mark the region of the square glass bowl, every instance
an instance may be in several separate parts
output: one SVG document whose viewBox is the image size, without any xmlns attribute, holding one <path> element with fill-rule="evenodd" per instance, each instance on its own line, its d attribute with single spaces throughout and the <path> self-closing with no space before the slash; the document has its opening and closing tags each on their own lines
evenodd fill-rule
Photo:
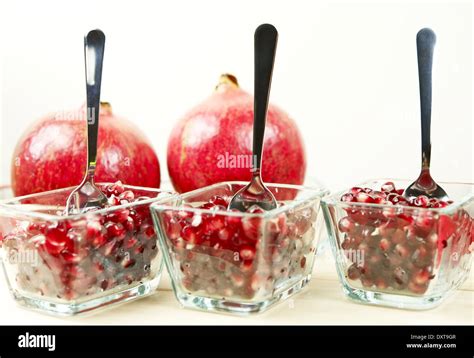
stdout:
<svg viewBox="0 0 474 358">
<path fill-rule="evenodd" d="M 108 197 L 111 207 L 78 215 L 64 216 L 66 199 L 73 188 L 59 189 L 0 201 L 0 243 L 3 267 L 11 293 L 16 301 L 26 307 L 61 315 L 75 315 L 140 297 L 151 293 L 157 288 L 162 268 L 162 256 L 158 249 L 158 244 L 149 208 L 150 204 L 171 195 L 163 190 L 112 184 L 98 184 Z"/>
<path fill-rule="evenodd" d="M 396 205 L 367 204 L 341 201 L 341 196 L 349 190 L 326 197 L 322 204 L 330 241 L 343 291 L 351 299 L 357 302 L 411 309 L 425 309 L 435 307 L 468 278 L 472 264 L 474 226 L 473 222 L 474 206 L 473 184 L 449 183 L 440 183 L 454 202 L 444 208 L 430 209 Z M 390 179 L 366 181 L 356 187 L 379 190 L 384 182 L 392 181 L 398 189 L 405 189 L 412 182 Z"/>
<path fill-rule="evenodd" d="M 267 185 L 281 204 L 278 208 L 269 212 L 252 213 L 226 210 L 229 199 L 247 183 L 240 182 L 223 182 L 167 199 L 151 206 L 164 257 L 178 301 L 185 307 L 214 311 L 242 314 L 257 313 L 301 290 L 310 280 L 320 228 L 316 226 L 321 198 L 328 193 L 323 187 L 313 188 L 292 185 L 272 184 Z"/>
</svg>

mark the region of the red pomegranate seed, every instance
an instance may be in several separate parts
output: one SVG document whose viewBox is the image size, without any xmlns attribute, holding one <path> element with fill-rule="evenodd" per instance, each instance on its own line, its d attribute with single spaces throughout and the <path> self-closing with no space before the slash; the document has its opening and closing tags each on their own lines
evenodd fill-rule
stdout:
<svg viewBox="0 0 474 358">
<path fill-rule="evenodd" d="M 421 195 L 415 198 L 414 198 L 413 202 L 414 206 L 422 207 L 425 208 L 429 207 L 430 203 L 429 199 L 427 196 Z"/>
<path fill-rule="evenodd" d="M 127 202 L 130 203 L 135 199 L 135 195 L 134 195 L 133 191 L 129 190 L 127 190 L 123 192 L 119 195 L 119 199 L 123 205 L 124 204 Z M 122 201 L 125 201 L 123 204 Z"/>
<path fill-rule="evenodd" d="M 40 228 L 38 224 L 36 223 L 30 223 L 27 228 L 27 232 L 31 235 L 35 235 L 39 233 L 40 233 Z"/>
<path fill-rule="evenodd" d="M 407 199 L 401 195 L 394 193 L 389 193 L 386 199 L 395 205 L 402 205 L 407 203 Z"/>
<path fill-rule="evenodd" d="M 380 240 L 379 246 L 382 251 L 388 251 L 390 249 L 391 245 L 390 241 L 385 238 L 384 238 Z"/>
<path fill-rule="evenodd" d="M 129 232 L 131 232 L 135 230 L 135 224 L 134 220 L 130 217 L 128 217 L 127 220 L 126 220 L 122 223 L 125 229 Z"/>
<path fill-rule="evenodd" d="M 218 233 L 219 240 L 227 242 L 228 241 L 235 235 L 235 231 L 228 227 L 223 227 L 225 228 L 220 229 Z"/>
<path fill-rule="evenodd" d="M 388 286 L 386 281 L 383 279 L 379 279 L 375 280 L 375 286 L 379 289 L 387 289 Z"/>
<path fill-rule="evenodd" d="M 46 251 L 51 255 L 56 256 L 60 254 L 67 246 L 69 240 L 67 237 L 65 232 L 61 230 L 56 228 L 51 228 L 53 229 L 49 229 L 46 235 L 45 246 Z"/>
<path fill-rule="evenodd" d="M 216 195 L 210 198 L 209 202 L 215 205 L 218 205 L 226 207 L 228 206 L 228 202 L 225 197 L 220 196 Z"/>
<path fill-rule="evenodd" d="M 117 223 L 121 223 L 127 220 L 129 216 L 130 211 L 126 209 L 122 209 L 124 210 L 116 210 L 109 214 L 108 214 L 106 219 L 109 221 L 111 221 Z"/>
<path fill-rule="evenodd" d="M 354 264 L 352 264 L 349 268 L 347 272 L 348 278 L 352 280 L 356 280 L 360 278 L 360 271 L 358 267 Z"/>
<path fill-rule="evenodd" d="M 240 213 L 241 213 L 239 210 L 235 209 L 231 209 L 227 211 L 236 214 L 238 215 L 227 216 L 227 222 L 231 224 L 239 224 L 241 220 Z"/>
<path fill-rule="evenodd" d="M 261 214 L 265 213 L 265 210 L 264 210 L 260 207 L 256 205 L 252 205 L 247 211 L 248 213 L 255 214 Z"/>
<path fill-rule="evenodd" d="M 431 274 L 428 270 L 424 269 L 416 273 L 413 278 L 413 282 L 418 285 L 423 285 L 427 283 L 430 279 L 431 278 Z"/>
<path fill-rule="evenodd" d="M 341 201 L 346 202 L 355 202 L 356 200 L 353 194 L 351 193 L 347 193 L 343 195 L 342 194 Z"/>
<path fill-rule="evenodd" d="M 393 277 L 396 283 L 400 285 L 403 285 L 407 284 L 408 280 L 408 276 L 406 272 L 403 268 L 399 267 L 396 267 L 393 273 Z"/>
<path fill-rule="evenodd" d="M 124 192 L 124 188 L 122 182 L 120 181 L 118 181 L 111 185 L 107 188 L 107 192 L 116 196 L 117 196 Z"/>
<path fill-rule="evenodd" d="M 83 256 L 75 253 L 69 252 L 63 252 L 61 255 L 66 262 L 69 263 L 77 263 L 81 262 L 84 258 Z"/>
<path fill-rule="evenodd" d="M 101 234 L 102 230 L 102 226 L 99 221 L 88 221 L 86 225 L 86 234 L 89 239 L 94 239 L 97 235 Z"/>
<path fill-rule="evenodd" d="M 255 248 L 251 246 L 247 245 L 242 245 L 239 252 L 240 256 L 241 259 L 245 261 L 252 260 L 255 258 Z"/>
<path fill-rule="evenodd" d="M 409 250 L 405 245 L 401 244 L 397 244 L 394 249 L 397 254 L 402 258 L 407 258 L 409 254 Z"/>
<path fill-rule="evenodd" d="M 120 205 L 120 199 L 114 195 L 113 195 L 108 198 L 108 204 L 111 206 L 116 206 Z"/>
<path fill-rule="evenodd" d="M 199 208 L 209 210 L 211 210 L 215 208 L 219 208 L 215 204 L 207 202 L 207 203 L 202 204 Z"/>
<path fill-rule="evenodd" d="M 428 285 L 419 285 L 413 282 L 410 282 L 408 285 L 408 289 L 412 292 L 416 294 L 421 294 L 425 293 L 428 287 Z"/>
<path fill-rule="evenodd" d="M 195 228 L 191 226 L 185 226 L 181 231 L 181 235 L 184 240 L 189 243 L 194 244 L 198 244 L 202 243 L 203 239 L 201 233 Z"/>
<path fill-rule="evenodd" d="M 355 223 L 348 217 L 343 217 L 339 222 L 338 226 L 340 231 L 343 232 L 351 232 L 355 227 Z"/>
<path fill-rule="evenodd" d="M 233 273 L 230 277 L 233 284 L 236 288 L 239 288 L 243 286 L 245 282 L 245 279 L 243 275 L 239 273 Z"/>
<path fill-rule="evenodd" d="M 109 222 L 105 224 L 106 231 L 107 229 L 107 234 L 109 238 L 123 238 L 124 234 L 125 234 L 125 230 L 122 224 L 118 223 L 115 223 Z"/>
<path fill-rule="evenodd" d="M 392 193 L 395 189 L 395 184 L 392 182 L 387 182 L 381 186 L 381 190 L 384 192 L 388 193 Z"/>
<path fill-rule="evenodd" d="M 362 192 L 357 193 L 355 197 L 357 202 L 362 203 L 374 203 L 374 201 L 372 197 L 368 194 L 362 191 Z"/>
<path fill-rule="evenodd" d="M 134 266 L 136 262 L 135 260 L 126 256 L 122 261 L 121 264 L 124 268 L 128 268 Z"/>
<path fill-rule="evenodd" d="M 350 189 L 350 193 L 354 195 L 358 194 L 359 192 L 363 192 L 363 189 L 359 187 L 354 187 Z"/>
<path fill-rule="evenodd" d="M 217 215 L 213 216 L 206 216 L 205 220 L 204 221 L 204 230 L 208 233 L 210 234 L 220 230 L 221 229 L 225 226 L 225 217 L 221 215 Z"/>
<path fill-rule="evenodd" d="M 261 227 L 262 219 L 259 217 L 246 217 L 242 219 L 242 226 L 243 232 L 248 239 L 253 240 L 258 240 L 261 234 Z"/>
</svg>

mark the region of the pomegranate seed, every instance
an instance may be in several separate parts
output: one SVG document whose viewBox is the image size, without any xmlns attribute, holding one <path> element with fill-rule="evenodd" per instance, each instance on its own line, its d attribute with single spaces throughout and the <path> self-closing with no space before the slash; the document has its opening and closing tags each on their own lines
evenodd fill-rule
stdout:
<svg viewBox="0 0 474 358">
<path fill-rule="evenodd" d="M 377 279 L 375 282 L 375 286 L 379 289 L 387 289 L 388 286 L 386 281 L 382 279 Z"/>
<path fill-rule="evenodd" d="M 234 286 L 238 288 L 242 287 L 244 285 L 245 279 L 243 275 L 238 273 L 235 273 L 231 275 L 231 279 Z"/>
<path fill-rule="evenodd" d="M 349 268 L 347 272 L 348 278 L 352 280 L 356 280 L 360 278 L 360 271 L 358 267 L 354 264 L 352 264 Z"/>
<path fill-rule="evenodd" d="M 247 245 L 242 245 L 242 246 L 239 253 L 240 254 L 240 258 L 245 261 L 252 260 L 254 259 L 255 255 L 255 248 L 251 246 Z"/>
<path fill-rule="evenodd" d="M 61 255 L 66 262 L 69 263 L 78 263 L 82 261 L 84 257 L 78 254 L 69 252 L 63 252 Z"/>
<path fill-rule="evenodd" d="M 350 193 L 354 195 L 359 194 L 357 193 L 363 192 L 363 189 L 359 187 L 354 187 L 350 189 Z"/>
<path fill-rule="evenodd" d="M 202 236 L 194 227 L 190 226 L 185 226 L 181 231 L 181 235 L 183 239 L 187 242 L 191 244 L 198 244 L 202 243 Z"/>
<path fill-rule="evenodd" d="M 126 257 L 122 260 L 121 264 L 124 268 L 128 268 L 134 266 L 136 262 L 135 260 L 127 257 Z"/>
<path fill-rule="evenodd" d="M 179 238 L 180 236 L 181 228 L 181 224 L 177 223 L 172 219 L 171 221 L 167 221 L 166 218 L 164 224 L 167 237 L 171 240 L 175 240 Z"/>
<path fill-rule="evenodd" d="M 122 204 L 129 203 L 133 202 L 133 201 L 135 198 L 133 191 L 129 190 L 125 190 L 125 191 L 121 193 L 118 197 Z M 124 201 L 126 202 L 121 202 Z"/>
<path fill-rule="evenodd" d="M 124 192 L 124 188 L 122 183 L 121 181 L 117 181 L 106 189 L 107 193 L 117 196 Z"/>
<path fill-rule="evenodd" d="M 229 227 L 225 227 L 218 231 L 218 236 L 221 241 L 229 241 L 235 234 Z"/>
<path fill-rule="evenodd" d="M 265 211 L 260 207 L 256 205 L 252 205 L 247 211 L 248 213 L 255 214 L 263 214 Z"/>
<path fill-rule="evenodd" d="M 429 199 L 427 196 L 421 195 L 417 197 L 413 200 L 415 206 L 426 208 L 429 207 L 430 203 Z"/>
<path fill-rule="evenodd" d="M 68 245 L 68 239 L 65 232 L 56 228 L 48 230 L 46 235 L 45 246 L 46 251 L 51 255 L 56 256 L 60 254 Z"/>
<path fill-rule="evenodd" d="M 381 186 L 381 191 L 388 193 L 391 193 L 395 191 L 395 184 L 392 182 L 387 182 Z"/>
<path fill-rule="evenodd" d="M 351 193 L 347 193 L 343 195 L 342 194 L 341 201 L 346 202 L 355 202 L 356 200 L 353 194 Z"/>
<path fill-rule="evenodd" d="M 389 193 L 386 199 L 395 205 L 402 205 L 406 203 L 408 203 L 406 198 L 401 195 L 394 193 Z"/>
<path fill-rule="evenodd" d="M 225 226 L 225 218 L 221 215 L 217 215 L 215 216 L 207 216 L 205 220 L 204 227 L 206 232 L 210 234 L 220 230 L 221 229 Z"/>
<path fill-rule="evenodd" d="M 239 227 L 241 224 L 241 220 L 242 220 L 240 216 L 239 216 L 230 215 L 225 217 L 226 223 L 229 226 L 235 227 Z M 232 209 L 228 211 L 231 212 L 232 212 L 240 215 L 240 211 L 239 211 L 236 209 Z"/>
<path fill-rule="evenodd" d="M 212 210 L 216 208 L 216 205 L 212 203 L 206 202 L 208 203 L 205 203 L 198 208 L 204 209 L 211 210 Z"/>
<path fill-rule="evenodd" d="M 117 223 L 121 223 L 127 220 L 129 216 L 130 211 L 126 209 L 122 209 L 124 210 L 116 210 L 113 212 L 107 215 L 107 220 L 110 221 Z"/>
<path fill-rule="evenodd" d="M 413 282 L 418 285 L 422 285 L 426 284 L 429 280 L 433 278 L 428 270 L 424 269 L 416 273 L 413 278 Z"/>
<path fill-rule="evenodd" d="M 109 238 L 123 238 L 124 234 L 125 234 L 125 230 L 122 224 L 118 223 L 115 223 L 109 222 L 105 224 L 106 231 L 107 229 L 107 234 Z"/>
<path fill-rule="evenodd" d="M 348 217 L 343 217 L 339 222 L 338 226 L 340 231 L 343 232 L 349 232 L 353 230 L 355 226 L 355 223 Z"/>
<path fill-rule="evenodd" d="M 375 201 L 370 195 L 365 192 L 360 192 L 356 194 L 356 198 L 357 202 L 362 203 L 374 203 Z"/>
<path fill-rule="evenodd" d="M 113 195 L 108 198 L 108 204 L 111 206 L 115 206 L 120 205 L 120 199 L 114 195 Z"/>
<path fill-rule="evenodd" d="M 39 233 L 40 233 L 40 228 L 38 224 L 36 223 L 30 223 L 27 228 L 27 232 L 31 235 L 35 235 Z"/>
<path fill-rule="evenodd" d="M 410 282 L 408 285 L 408 289 L 412 292 L 416 294 L 422 294 L 426 292 L 428 286 L 426 285 L 419 285 L 413 282 Z"/>
<path fill-rule="evenodd" d="M 405 245 L 401 244 L 397 244 L 394 249 L 396 253 L 397 253 L 399 257 L 403 258 L 407 258 L 409 253 L 409 251 L 407 247 Z"/>
<path fill-rule="evenodd" d="M 99 221 L 88 221 L 86 225 L 86 234 L 89 239 L 93 239 L 98 235 L 102 233 L 102 226 Z"/>
<path fill-rule="evenodd" d="M 135 229 L 135 224 L 134 220 L 130 217 L 128 217 L 127 220 L 126 220 L 122 223 L 125 229 L 129 232 L 133 232 Z"/>
<path fill-rule="evenodd" d="M 395 281 L 398 285 L 406 285 L 408 282 L 408 276 L 406 272 L 403 268 L 399 267 L 396 267 L 393 273 L 393 277 Z"/>
<path fill-rule="evenodd" d="M 262 219 L 258 217 L 246 217 L 242 219 L 242 226 L 243 232 L 247 238 L 252 240 L 256 240 L 260 237 L 261 233 L 261 225 Z"/>
<path fill-rule="evenodd" d="M 225 198 L 221 196 L 216 195 L 210 198 L 209 202 L 215 205 L 219 205 L 225 207 L 229 206 L 228 205 L 228 201 Z"/>
<path fill-rule="evenodd" d="M 389 240 L 388 240 L 385 238 L 384 238 L 380 240 L 379 246 L 382 251 L 387 251 L 389 250 L 391 245 Z"/>
</svg>

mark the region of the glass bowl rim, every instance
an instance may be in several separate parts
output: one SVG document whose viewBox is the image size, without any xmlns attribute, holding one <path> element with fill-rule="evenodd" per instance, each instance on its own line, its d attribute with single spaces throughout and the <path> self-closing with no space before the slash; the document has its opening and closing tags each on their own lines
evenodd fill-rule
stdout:
<svg viewBox="0 0 474 358">
<path fill-rule="evenodd" d="M 350 188 L 348 188 L 331 194 L 322 199 L 322 203 L 328 206 L 351 207 L 384 208 L 393 208 L 407 210 L 416 210 L 422 212 L 426 212 L 430 211 L 433 212 L 450 214 L 456 211 L 461 207 L 469 203 L 474 200 L 474 191 L 466 195 L 459 200 L 454 202 L 453 203 L 442 208 L 426 208 L 398 205 L 368 203 L 346 202 L 341 201 L 340 199 L 343 194 L 347 193 Z M 366 180 L 355 185 L 352 187 L 363 187 L 367 184 L 380 181 L 405 181 L 410 182 L 410 179 L 396 178 L 375 178 Z M 457 185 L 470 186 L 474 189 L 474 183 L 456 182 L 441 182 L 440 180 L 439 184 L 451 185 L 453 184 Z"/>
<path fill-rule="evenodd" d="M 123 184 L 125 190 L 132 189 L 167 194 L 167 196 L 160 198 L 152 198 L 135 202 L 107 207 L 102 209 L 81 214 L 65 215 L 57 215 L 41 213 L 30 210 L 25 210 L 20 208 L 21 205 L 16 205 L 12 202 L 42 196 L 52 195 L 76 188 L 76 186 L 74 186 L 36 193 L 0 200 L 0 217 L 4 213 L 10 216 L 27 216 L 33 218 L 47 220 L 52 220 L 56 221 L 61 220 L 77 220 L 104 214 L 118 210 L 145 204 L 151 204 L 157 201 L 167 199 L 176 195 L 177 193 L 159 188 L 155 188 L 145 187 Z M 96 185 L 110 185 L 116 183 L 106 182 L 100 182 Z"/>
<path fill-rule="evenodd" d="M 219 215 L 237 217 L 250 217 L 271 218 L 287 211 L 300 204 L 322 198 L 331 192 L 322 184 L 320 182 L 313 179 L 312 181 L 320 187 L 290 184 L 270 183 L 264 183 L 268 187 L 274 187 L 292 189 L 312 192 L 312 194 L 307 198 L 299 200 L 293 200 L 290 204 L 286 204 L 273 210 L 267 211 L 263 213 L 253 213 L 206 209 L 178 206 L 167 205 L 161 201 L 153 203 L 150 208 L 151 208 L 152 212 L 162 212 L 167 210 L 191 212 L 195 214 L 202 214 Z M 245 185 L 249 183 L 245 181 L 225 181 L 206 186 L 195 190 L 180 194 L 176 194 L 165 198 L 162 201 L 166 201 L 174 199 L 185 199 L 195 195 L 200 194 L 213 189 L 225 185 L 231 184 Z"/>
</svg>

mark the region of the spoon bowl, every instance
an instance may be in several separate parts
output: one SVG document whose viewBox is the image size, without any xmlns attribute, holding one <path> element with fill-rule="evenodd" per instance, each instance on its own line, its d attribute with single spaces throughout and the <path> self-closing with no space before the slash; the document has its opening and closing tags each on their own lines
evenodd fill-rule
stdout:
<svg viewBox="0 0 474 358">
<path fill-rule="evenodd" d="M 277 202 L 270 190 L 266 188 L 261 177 L 261 167 L 264 136 L 270 89 L 278 35 L 276 28 L 269 24 L 262 24 L 256 29 L 254 39 L 255 43 L 254 54 L 255 58 L 254 89 L 254 117 L 253 140 L 253 149 L 252 178 L 249 184 L 236 193 L 230 201 L 228 209 L 236 209 L 240 211 L 245 211 L 255 204 L 265 210 L 271 210 L 277 208 Z"/>
<path fill-rule="evenodd" d="M 99 124 L 100 104 L 100 95 L 103 59 L 105 42 L 105 36 L 103 32 L 99 30 L 93 30 L 88 33 L 84 40 L 86 80 L 87 104 L 87 128 L 88 150 L 88 158 L 86 174 L 80 185 L 72 191 L 67 200 L 66 207 L 66 214 L 74 214 L 104 207 L 107 202 L 107 198 L 94 183 L 94 176 L 96 167 L 97 147 L 97 141 Z"/>
</svg>

